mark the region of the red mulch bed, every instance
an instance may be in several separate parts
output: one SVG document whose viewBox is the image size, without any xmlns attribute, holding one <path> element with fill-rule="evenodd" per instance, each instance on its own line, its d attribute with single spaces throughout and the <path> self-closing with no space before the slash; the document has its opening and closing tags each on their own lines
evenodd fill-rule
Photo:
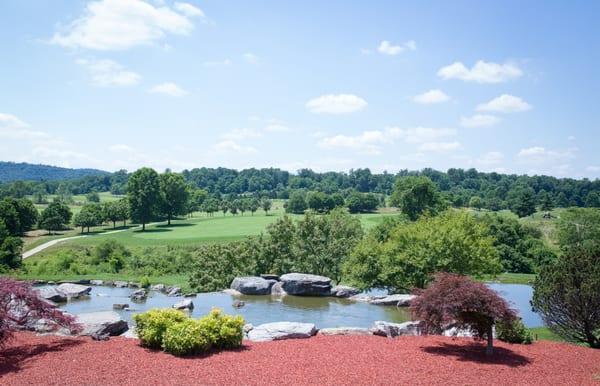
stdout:
<svg viewBox="0 0 600 386">
<path fill-rule="evenodd" d="M 19 333 L 0 355 L 0 385 L 148 385 L 237 384 L 241 385 L 336 384 L 352 385 L 383 384 L 540 385 L 571 385 L 600 384 L 600 351 L 563 343 L 541 342 L 526 346 L 498 343 L 494 359 L 486 359 L 483 346 L 468 339 L 456 339 L 440 337 L 406 337 L 392 339 L 370 336 L 335 336 L 261 343 L 246 342 L 242 349 L 193 358 L 178 358 L 162 352 L 143 349 L 135 340 L 117 337 L 103 343 L 85 338 L 42 337 L 27 333 Z"/>
</svg>

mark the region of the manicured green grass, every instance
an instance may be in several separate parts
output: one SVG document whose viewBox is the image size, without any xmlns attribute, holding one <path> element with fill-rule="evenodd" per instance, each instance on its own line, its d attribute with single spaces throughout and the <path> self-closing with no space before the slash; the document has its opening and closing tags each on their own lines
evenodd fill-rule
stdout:
<svg viewBox="0 0 600 386">
<path fill-rule="evenodd" d="M 494 282 L 506 284 L 524 284 L 531 285 L 537 276 L 535 274 L 513 273 L 503 273 L 496 276 L 486 276 L 479 278 L 479 280 L 489 282 Z"/>
<path fill-rule="evenodd" d="M 539 340 L 544 340 L 560 342 L 566 342 L 563 338 L 549 330 L 547 327 L 536 327 L 534 328 L 530 328 L 531 333 L 534 335 L 534 339 Z"/>
</svg>

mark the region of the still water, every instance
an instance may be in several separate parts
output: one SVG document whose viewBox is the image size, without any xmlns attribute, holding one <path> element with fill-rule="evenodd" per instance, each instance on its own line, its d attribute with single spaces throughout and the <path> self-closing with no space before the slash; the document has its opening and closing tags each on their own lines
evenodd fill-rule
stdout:
<svg viewBox="0 0 600 386">
<path fill-rule="evenodd" d="M 308 297 L 286 296 L 282 297 L 262 296 L 245 296 L 235 297 L 222 293 L 202 293 L 191 299 L 195 307 L 191 315 L 198 317 L 208 313 L 214 306 L 223 309 L 226 313 L 242 315 L 247 322 L 255 325 L 277 321 L 311 322 L 319 328 L 347 326 L 360 327 L 370 327 L 374 321 L 379 320 L 394 322 L 400 322 L 411 320 L 407 309 L 390 306 L 378 306 L 365 303 L 330 297 Z M 132 315 L 154 308 L 170 308 L 175 303 L 181 301 L 183 297 L 170 297 L 158 292 L 150 291 L 146 301 L 139 303 L 132 302 L 128 297 L 135 289 L 93 286 L 91 295 L 83 299 L 72 300 L 60 307 L 71 314 L 113 310 L 114 303 L 128 303 L 131 309 L 115 311 L 132 325 Z M 532 294 L 531 287 L 524 285 L 490 284 L 490 287 L 497 291 L 510 302 L 513 307 L 518 310 L 526 325 L 530 327 L 543 325 L 539 316 L 531 311 L 529 304 Z M 235 299 L 243 300 L 246 305 L 241 308 L 232 307 Z"/>
</svg>

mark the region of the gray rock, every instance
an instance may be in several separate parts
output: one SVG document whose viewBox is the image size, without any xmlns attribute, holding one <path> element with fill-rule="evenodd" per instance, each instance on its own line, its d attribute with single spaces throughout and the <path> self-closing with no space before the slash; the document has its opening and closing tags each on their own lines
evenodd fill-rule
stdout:
<svg viewBox="0 0 600 386">
<path fill-rule="evenodd" d="M 470 330 L 466 329 L 460 329 L 456 327 L 451 327 L 446 329 L 442 332 L 443 337 L 444 336 L 453 337 L 473 337 L 473 333 Z"/>
<path fill-rule="evenodd" d="M 135 330 L 136 329 L 128 329 L 125 333 L 121 334 L 120 337 L 132 339 L 139 339 Z"/>
<path fill-rule="evenodd" d="M 271 288 L 275 281 L 276 280 L 267 280 L 261 277 L 250 276 L 248 277 L 237 277 L 231 282 L 230 288 L 236 290 L 245 295 L 265 295 L 270 294 Z"/>
<path fill-rule="evenodd" d="M 39 289 L 39 291 L 40 297 L 46 300 L 59 303 L 62 302 L 66 302 L 67 300 L 67 296 L 63 293 L 58 291 L 56 288 L 52 287 L 46 287 Z"/>
<path fill-rule="evenodd" d="M 185 299 L 181 301 L 174 304 L 172 307 L 179 310 L 192 310 L 194 309 L 194 305 L 192 301 L 189 299 Z"/>
<path fill-rule="evenodd" d="M 179 287 L 169 287 L 167 290 L 167 296 L 173 297 L 180 296 L 181 296 L 181 288 Z"/>
<path fill-rule="evenodd" d="M 242 295 L 239 291 L 232 289 L 225 289 L 221 292 L 232 296 L 240 296 Z"/>
<path fill-rule="evenodd" d="M 327 335 L 325 336 L 332 335 L 372 335 L 372 332 L 368 328 L 350 327 L 339 327 L 335 328 L 328 328 L 320 329 L 318 332 L 319 335 Z"/>
<path fill-rule="evenodd" d="M 79 284 L 69 283 L 64 283 L 56 287 L 57 291 L 62 293 L 69 298 L 75 298 L 87 295 L 91 292 L 92 288 L 89 286 Z"/>
<path fill-rule="evenodd" d="M 271 288 L 271 295 L 278 296 L 282 296 L 287 294 L 283 288 L 282 285 L 284 284 L 281 282 L 275 282 Z"/>
<path fill-rule="evenodd" d="M 189 293 L 182 295 L 186 298 L 193 298 L 197 297 L 197 294 L 195 293 Z"/>
<path fill-rule="evenodd" d="M 361 291 L 356 288 L 348 286 L 338 285 L 339 286 L 334 286 L 331 290 L 331 296 L 343 298 L 348 298 L 355 295 L 359 294 L 360 292 Z"/>
<path fill-rule="evenodd" d="M 150 290 L 161 292 L 165 292 L 166 290 L 166 286 L 163 284 L 155 284 L 150 286 Z"/>
<path fill-rule="evenodd" d="M 272 280 L 279 281 L 279 275 L 271 274 L 261 274 L 260 277 L 267 280 Z"/>
<path fill-rule="evenodd" d="M 147 291 L 144 289 L 139 289 L 135 291 L 130 295 L 130 299 L 135 302 L 142 302 L 146 300 L 147 296 Z"/>
<path fill-rule="evenodd" d="M 282 283 L 282 287 L 289 295 L 306 296 L 329 296 L 331 292 L 331 279 L 323 276 L 299 273 L 290 273 L 281 276 L 280 279 Z"/>
<path fill-rule="evenodd" d="M 129 308 L 129 304 L 113 304 L 113 309 L 116 310 L 123 310 Z"/>
<path fill-rule="evenodd" d="M 369 330 L 375 335 L 391 337 L 404 336 L 417 336 L 421 335 L 420 322 L 416 322 L 412 321 L 401 323 L 394 323 L 382 321 L 375 321 L 373 325 Z"/>
<path fill-rule="evenodd" d="M 37 280 L 33 280 L 33 286 L 37 286 L 46 285 L 47 283 L 47 281 L 43 280 L 39 280 L 35 279 Z"/>
<path fill-rule="evenodd" d="M 349 297 L 349 300 L 360 302 L 365 302 L 367 303 L 374 299 L 374 297 L 369 295 L 363 294 L 359 294 Z"/>
<path fill-rule="evenodd" d="M 235 300 L 232 305 L 235 308 L 240 308 L 245 306 L 245 302 L 241 300 Z"/>
<path fill-rule="evenodd" d="M 90 285 L 99 286 L 103 286 L 105 284 L 103 280 L 90 280 Z"/>
<path fill-rule="evenodd" d="M 128 283 L 124 281 L 114 281 L 113 283 L 114 287 L 121 288 L 126 288 L 128 285 Z"/>
<path fill-rule="evenodd" d="M 141 288 L 141 284 L 136 282 L 128 282 L 128 287 L 131 288 Z"/>
<path fill-rule="evenodd" d="M 310 323 L 284 322 L 276 322 L 272 323 L 268 323 L 257 326 L 248 332 L 248 339 L 252 341 L 266 341 L 303 338 L 308 338 L 316 334 L 317 331 L 314 324 Z"/>
<path fill-rule="evenodd" d="M 81 335 L 98 336 L 108 335 L 109 336 L 118 336 L 128 330 L 128 323 L 124 320 L 114 311 L 104 311 L 100 312 L 96 312 L 80 314 L 76 316 L 77 322 L 81 324 L 83 328 Z"/>
<path fill-rule="evenodd" d="M 405 294 L 393 294 L 395 295 L 390 295 L 380 298 L 381 297 L 374 298 L 369 301 L 370 304 L 388 306 L 393 305 L 399 307 L 405 307 L 410 306 L 411 301 L 416 297 L 415 295 Z"/>
</svg>

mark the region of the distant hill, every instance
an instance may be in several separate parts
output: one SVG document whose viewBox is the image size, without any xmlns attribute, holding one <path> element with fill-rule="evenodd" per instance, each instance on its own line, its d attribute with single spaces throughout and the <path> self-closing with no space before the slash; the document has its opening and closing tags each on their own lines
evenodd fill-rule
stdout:
<svg viewBox="0 0 600 386">
<path fill-rule="evenodd" d="M 19 180 L 29 180 L 34 181 L 47 180 L 61 180 L 79 178 L 88 176 L 109 175 L 109 172 L 96 169 L 75 169 L 37 164 L 8 162 L 0 161 L 0 182 L 7 182 Z"/>
</svg>

